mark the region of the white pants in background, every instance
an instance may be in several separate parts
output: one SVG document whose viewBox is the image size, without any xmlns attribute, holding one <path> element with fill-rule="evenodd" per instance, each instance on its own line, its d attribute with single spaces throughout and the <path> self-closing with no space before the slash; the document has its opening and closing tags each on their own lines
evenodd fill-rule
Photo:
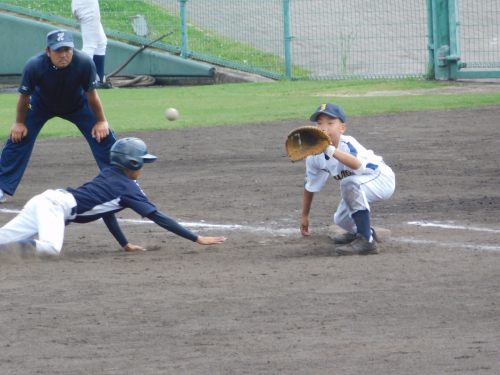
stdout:
<svg viewBox="0 0 500 375">
<path fill-rule="evenodd" d="M 48 190 L 43 193 L 34 197 L 28 201 L 21 212 L 12 220 L 0 229 L 0 244 L 5 244 L 29 239 L 38 234 L 38 240 L 35 240 L 36 244 L 37 253 L 43 255 L 58 255 L 61 251 L 63 245 L 65 224 L 66 220 L 75 218 L 73 210 L 77 204 L 73 195 L 63 190 Z"/>
<path fill-rule="evenodd" d="M 83 42 L 82 51 L 86 52 L 92 59 L 94 55 L 106 55 L 107 38 L 104 32 L 101 22 L 101 18 L 98 0 L 72 0 L 72 12 L 76 20 L 80 23 Z"/>
</svg>

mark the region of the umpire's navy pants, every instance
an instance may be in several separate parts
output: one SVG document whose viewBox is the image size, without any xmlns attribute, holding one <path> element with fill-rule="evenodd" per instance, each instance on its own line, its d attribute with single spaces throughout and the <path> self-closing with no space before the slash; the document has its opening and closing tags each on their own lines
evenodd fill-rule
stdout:
<svg viewBox="0 0 500 375">
<path fill-rule="evenodd" d="M 9 195 L 13 195 L 22 178 L 29 161 L 37 137 L 46 122 L 55 117 L 59 117 L 75 124 L 86 139 L 90 147 L 94 157 L 100 169 L 110 166 L 110 149 L 117 139 L 115 134 L 110 128 L 110 134 L 99 142 L 93 138 L 91 132 L 96 123 L 96 119 L 87 101 L 79 110 L 63 115 L 57 115 L 37 105 L 37 101 L 32 98 L 30 108 L 27 113 L 25 124 L 28 131 L 27 136 L 23 138 L 21 142 L 13 143 L 9 138 L 5 144 L 0 157 L 0 188 Z M 54 161 L 58 157 L 56 149 L 54 151 Z"/>
</svg>

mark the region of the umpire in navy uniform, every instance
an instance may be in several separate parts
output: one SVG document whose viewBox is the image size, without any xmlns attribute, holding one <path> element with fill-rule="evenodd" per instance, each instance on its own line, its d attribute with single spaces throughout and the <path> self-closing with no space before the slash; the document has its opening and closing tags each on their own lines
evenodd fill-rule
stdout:
<svg viewBox="0 0 500 375">
<path fill-rule="evenodd" d="M 67 30 L 56 30 L 47 34 L 47 47 L 45 52 L 31 58 L 25 66 L 19 92 L 15 123 L 5 144 L 0 157 L 0 203 L 5 201 L 5 193 L 12 196 L 21 180 L 30 158 L 37 136 L 46 122 L 52 118 L 59 117 L 75 124 L 88 142 L 94 157 L 100 169 L 110 166 L 110 149 L 117 139 L 107 122 L 96 88 L 98 83 L 95 66 L 88 54 L 74 49 L 73 35 Z"/>
</svg>

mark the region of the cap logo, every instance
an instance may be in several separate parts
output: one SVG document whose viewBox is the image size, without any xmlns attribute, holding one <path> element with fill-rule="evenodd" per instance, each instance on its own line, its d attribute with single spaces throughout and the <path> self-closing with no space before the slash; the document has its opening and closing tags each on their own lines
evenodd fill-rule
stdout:
<svg viewBox="0 0 500 375">
<path fill-rule="evenodd" d="M 322 104 L 319 111 L 323 111 L 326 109 L 326 105 L 328 104 Z"/>
<path fill-rule="evenodd" d="M 64 33 L 58 33 L 57 35 L 57 39 L 58 43 L 59 41 L 63 41 L 64 39 Z"/>
</svg>

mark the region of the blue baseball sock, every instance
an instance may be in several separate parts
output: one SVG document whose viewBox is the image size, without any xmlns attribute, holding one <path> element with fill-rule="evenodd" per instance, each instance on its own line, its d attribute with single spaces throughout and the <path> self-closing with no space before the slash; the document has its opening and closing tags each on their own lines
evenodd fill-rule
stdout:
<svg viewBox="0 0 500 375">
<path fill-rule="evenodd" d="M 360 210 L 351 215 L 356 224 L 357 228 L 357 232 L 361 234 L 369 241 L 371 237 L 370 213 L 368 210 L 367 210 Z"/>
<path fill-rule="evenodd" d="M 94 63 L 96 67 L 96 71 L 100 81 L 102 84 L 104 81 L 104 71 L 105 59 L 105 55 L 94 55 L 93 58 Z"/>
</svg>

